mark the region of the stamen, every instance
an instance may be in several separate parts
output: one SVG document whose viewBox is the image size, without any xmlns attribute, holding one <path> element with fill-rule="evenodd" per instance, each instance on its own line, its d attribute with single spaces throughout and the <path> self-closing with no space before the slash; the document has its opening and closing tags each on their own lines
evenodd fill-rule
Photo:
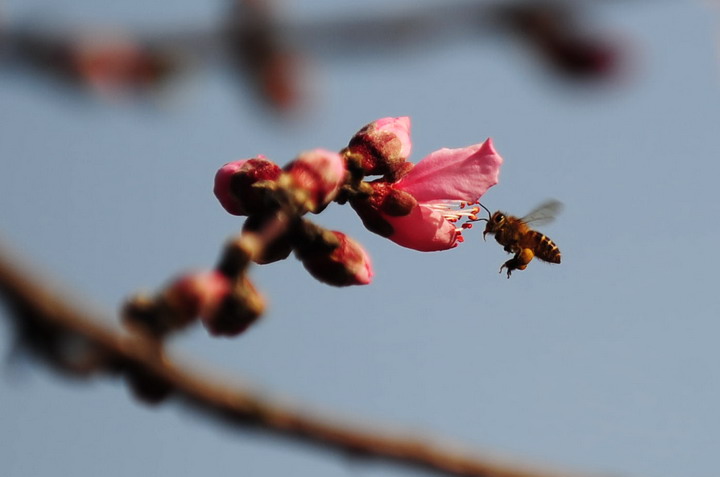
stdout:
<svg viewBox="0 0 720 477">
<path fill-rule="evenodd" d="M 465 241 L 462 235 L 462 230 L 467 230 L 473 228 L 473 221 L 488 220 L 477 217 L 481 210 L 478 202 L 471 202 L 456 200 L 445 200 L 426 203 L 424 205 L 440 213 L 449 222 L 460 226 L 455 228 L 456 236 L 457 243 Z M 458 223 L 462 220 L 462 223 Z"/>
<path fill-rule="evenodd" d="M 425 204 L 429 207 L 442 213 L 443 216 L 448 220 L 457 220 L 465 217 L 471 220 L 477 220 L 477 215 L 480 211 L 479 207 L 473 207 L 469 209 L 463 209 L 468 205 L 466 202 L 455 200 L 450 200 L 448 201 L 431 203 Z"/>
</svg>

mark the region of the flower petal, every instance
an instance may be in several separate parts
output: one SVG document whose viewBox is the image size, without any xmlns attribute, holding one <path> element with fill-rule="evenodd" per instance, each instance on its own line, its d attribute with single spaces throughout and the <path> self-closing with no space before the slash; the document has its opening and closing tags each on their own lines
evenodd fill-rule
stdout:
<svg viewBox="0 0 720 477">
<path fill-rule="evenodd" d="M 438 251 L 452 248 L 457 245 L 457 234 L 455 224 L 447 221 L 441 213 L 431 208 L 420 204 L 413 209 L 409 215 L 399 217 L 381 214 L 385 220 L 393 226 L 394 232 L 389 239 L 402 246 L 420 251 Z"/>
<path fill-rule="evenodd" d="M 395 188 L 411 193 L 420 202 L 430 202 L 440 200 L 457 200 L 469 202 L 475 202 L 492 186 L 497 184 L 502 157 L 495 151 L 491 138 L 482 143 L 458 149 L 450 149 L 444 148 L 432 153 L 421 161 L 406 175 L 395 184 Z"/>
</svg>

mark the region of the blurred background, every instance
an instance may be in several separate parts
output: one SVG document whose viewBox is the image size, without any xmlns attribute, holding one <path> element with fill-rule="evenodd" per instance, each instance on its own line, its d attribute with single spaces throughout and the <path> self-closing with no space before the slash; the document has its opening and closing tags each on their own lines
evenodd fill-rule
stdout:
<svg viewBox="0 0 720 477">
<path fill-rule="evenodd" d="M 315 282 L 294 258 L 252 270 L 252 277 L 270 301 L 267 315 L 239 339 L 213 339 L 199 326 L 171 341 L 172 348 L 295 402 L 342 415 L 457 440 L 486 452 L 622 476 L 717 476 L 716 451 L 720 442 L 719 310 L 716 243 L 720 232 L 717 188 L 720 108 L 716 5 L 712 3 L 632 0 L 570 2 L 416 1 L 173 1 L 7 0 L 0 7 L 0 239 L 112 316 L 126 297 L 139 289 L 154 290 L 182 270 L 212 267 L 226 238 L 240 230 L 242 220 L 225 213 L 211 193 L 215 170 L 228 161 L 263 154 L 283 165 L 308 148 L 341 149 L 360 127 L 379 117 L 409 115 L 413 120 L 413 162 L 442 147 L 463 147 L 491 137 L 504 160 L 500 182 L 482 200 L 488 207 L 521 216 L 549 196 L 565 203 L 564 215 L 543 230 L 563 251 L 562 265 L 534 263 L 508 280 L 496 271 L 507 258 L 502 248 L 475 229 L 465 232 L 466 243 L 450 251 L 427 254 L 404 249 L 365 230 L 352 209 L 334 204 L 315 220 L 359 239 L 373 257 L 376 276 L 371 286 L 337 289 Z M 7 476 L 241 475 L 397 476 L 423 473 L 390 465 L 348 461 L 339 456 L 249 432 L 237 433 L 204 421 L 171 403 L 153 409 L 135 401 L 119 380 L 69 381 L 15 354 L 9 321 L 0 319 L 0 353 L 8 357 L 0 373 L 0 474 Z"/>
</svg>

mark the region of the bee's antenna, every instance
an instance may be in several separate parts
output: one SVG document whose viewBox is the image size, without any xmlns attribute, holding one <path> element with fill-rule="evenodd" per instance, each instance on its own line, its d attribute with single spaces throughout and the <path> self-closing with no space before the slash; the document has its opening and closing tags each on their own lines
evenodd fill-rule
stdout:
<svg viewBox="0 0 720 477">
<path fill-rule="evenodd" d="M 480 220 L 489 221 L 489 218 L 490 220 L 492 214 L 491 213 L 482 203 L 478 202 L 478 206 L 479 204 L 483 209 L 487 211 L 488 215 L 488 219 L 478 219 Z"/>
</svg>

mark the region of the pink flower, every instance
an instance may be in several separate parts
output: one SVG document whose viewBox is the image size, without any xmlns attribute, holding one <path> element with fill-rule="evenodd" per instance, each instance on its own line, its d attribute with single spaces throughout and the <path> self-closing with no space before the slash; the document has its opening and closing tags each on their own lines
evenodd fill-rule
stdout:
<svg viewBox="0 0 720 477">
<path fill-rule="evenodd" d="M 278 165 L 260 155 L 255 158 L 239 160 L 227 163 L 219 169 L 215 176 L 214 193 L 225 210 L 231 214 L 242 216 L 262 212 L 268 206 L 264 189 L 254 185 L 261 181 L 274 181 L 280 177 L 282 171 Z"/>
<path fill-rule="evenodd" d="M 313 254 L 302 258 L 303 264 L 313 277 L 324 283 L 336 286 L 363 285 L 370 283 L 373 275 L 372 264 L 369 256 L 360 244 L 343 233 L 338 231 L 331 231 L 339 241 L 339 245 L 328 254 Z"/>
<path fill-rule="evenodd" d="M 285 170 L 292 186 L 299 191 L 305 194 L 304 203 L 307 210 L 315 213 L 319 212 L 334 199 L 344 182 L 347 173 L 344 160 L 338 153 L 323 149 L 314 149 L 300 154 L 297 159 L 286 166 Z"/>
<path fill-rule="evenodd" d="M 412 144 L 410 138 L 410 117 L 388 117 L 379 119 L 363 127 L 349 142 L 348 151 L 361 157 L 363 169 L 366 175 L 383 175 L 395 173 L 410 155 Z"/>
<path fill-rule="evenodd" d="M 402 246 L 421 251 L 435 251 L 453 248 L 461 241 L 462 228 L 457 226 L 457 221 L 464 217 L 471 217 L 478 212 L 478 208 L 465 208 L 466 205 L 477 203 L 479 199 L 489 188 L 497 183 L 502 159 L 489 139 L 482 143 L 458 149 L 441 149 L 430 154 L 396 182 L 378 181 L 372 183 L 374 194 L 369 201 L 352 203 L 367 227 Z"/>
</svg>

